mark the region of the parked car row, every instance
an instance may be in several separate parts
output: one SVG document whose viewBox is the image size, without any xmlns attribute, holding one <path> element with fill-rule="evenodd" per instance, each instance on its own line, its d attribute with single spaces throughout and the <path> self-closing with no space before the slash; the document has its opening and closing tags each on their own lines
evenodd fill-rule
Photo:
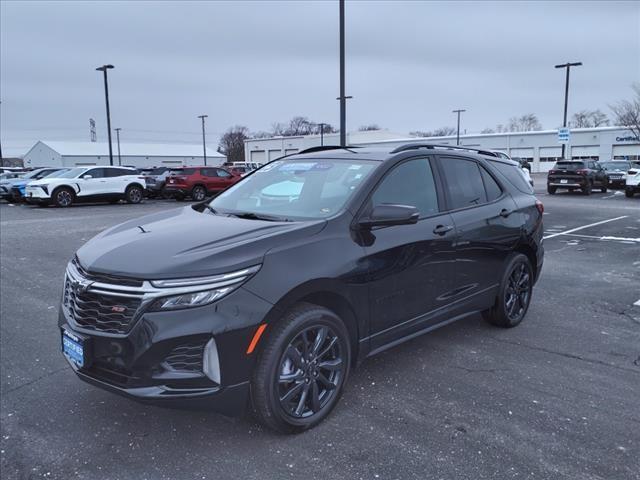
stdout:
<svg viewBox="0 0 640 480">
<path fill-rule="evenodd" d="M 553 168 L 548 172 L 547 181 L 547 192 L 552 195 L 556 193 L 558 189 L 566 189 L 570 191 L 580 190 L 585 195 L 590 195 L 594 189 L 598 189 L 602 192 L 607 192 L 608 188 L 623 188 L 627 197 L 632 197 L 636 192 L 640 192 L 640 164 L 624 161 L 615 161 L 599 162 L 592 160 L 568 160 L 557 162 Z"/>
</svg>

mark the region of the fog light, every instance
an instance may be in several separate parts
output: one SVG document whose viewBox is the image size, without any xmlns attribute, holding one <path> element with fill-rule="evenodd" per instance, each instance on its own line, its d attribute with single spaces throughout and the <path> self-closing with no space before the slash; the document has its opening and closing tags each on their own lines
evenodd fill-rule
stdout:
<svg viewBox="0 0 640 480">
<path fill-rule="evenodd" d="M 205 347 L 203 357 L 203 370 L 206 376 L 217 384 L 221 384 L 221 378 L 219 360 L 216 342 L 214 338 L 211 338 Z"/>
</svg>

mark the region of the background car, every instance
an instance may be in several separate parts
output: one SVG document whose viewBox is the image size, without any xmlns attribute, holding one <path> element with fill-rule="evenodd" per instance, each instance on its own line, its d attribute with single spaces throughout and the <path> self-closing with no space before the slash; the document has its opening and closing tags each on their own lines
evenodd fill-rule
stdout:
<svg viewBox="0 0 640 480">
<path fill-rule="evenodd" d="M 44 205 L 53 204 L 60 207 L 67 207 L 78 201 L 91 201 L 95 202 L 104 201 L 115 203 L 122 199 L 130 203 L 138 203 L 143 199 L 144 185 L 144 177 L 140 176 L 137 171 L 126 167 L 97 166 L 73 168 L 55 177 L 49 177 L 29 183 L 26 189 L 25 200 L 29 203 Z"/>
<path fill-rule="evenodd" d="M 145 180 L 145 186 L 149 197 L 154 197 L 163 196 L 166 180 L 170 174 L 181 170 L 176 170 L 169 167 L 155 167 L 150 169 L 144 169 L 141 173 Z"/>
<path fill-rule="evenodd" d="M 59 167 L 49 167 L 47 168 L 42 168 L 34 170 L 25 174 L 20 177 L 6 181 L 8 182 L 3 185 L 8 191 L 6 198 L 7 200 L 16 202 L 20 201 L 24 198 L 26 186 L 29 182 L 43 178 L 51 174 L 63 170 L 67 170 Z"/>
<path fill-rule="evenodd" d="M 188 167 L 183 169 L 177 174 L 171 174 L 166 181 L 165 190 L 166 194 L 178 200 L 183 200 L 187 197 L 191 197 L 195 201 L 202 201 L 209 195 L 221 192 L 241 179 L 242 177 L 231 173 L 219 167 L 206 167 Z"/>
<path fill-rule="evenodd" d="M 547 190 L 549 194 L 554 195 L 558 188 L 565 188 L 571 191 L 578 189 L 582 190 L 583 194 L 590 195 L 594 187 L 598 187 L 603 192 L 607 192 L 607 176 L 605 171 L 596 161 L 590 160 L 569 160 L 557 162 L 553 168 L 548 172 L 547 181 Z"/>
<path fill-rule="evenodd" d="M 632 166 L 631 162 L 620 160 L 599 162 L 599 165 L 605 170 L 608 181 L 608 186 L 611 188 L 624 188 L 625 184 L 625 179 L 626 173 Z"/>
<path fill-rule="evenodd" d="M 634 196 L 635 193 L 640 193 L 640 165 L 634 163 L 628 171 L 625 178 L 625 195 L 630 198 Z"/>
</svg>

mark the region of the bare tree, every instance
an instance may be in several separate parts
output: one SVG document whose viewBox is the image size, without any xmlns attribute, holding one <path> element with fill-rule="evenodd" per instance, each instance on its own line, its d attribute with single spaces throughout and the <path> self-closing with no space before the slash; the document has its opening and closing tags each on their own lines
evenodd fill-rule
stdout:
<svg viewBox="0 0 640 480">
<path fill-rule="evenodd" d="M 221 138 L 218 147 L 218 151 L 227 157 L 227 162 L 242 162 L 245 160 L 244 149 L 244 141 L 249 138 L 249 129 L 244 126 L 236 126 L 229 128 Z"/>
<path fill-rule="evenodd" d="M 609 125 L 609 121 L 606 115 L 598 109 L 596 110 L 583 110 L 574 114 L 569 124 L 572 128 L 590 128 Z"/>
<path fill-rule="evenodd" d="M 538 131 L 542 129 L 542 126 L 539 121 L 535 114 L 529 113 L 530 114 L 525 114 L 519 117 L 512 117 L 509 121 L 506 127 L 507 131 L 516 132 Z"/>
<path fill-rule="evenodd" d="M 435 129 L 434 131 L 433 131 L 431 136 L 441 137 L 442 136 L 450 136 L 456 134 L 457 130 L 455 127 L 451 127 L 446 126 Z"/>
<path fill-rule="evenodd" d="M 283 136 L 286 129 L 285 125 L 279 122 L 276 122 L 271 124 L 271 132 L 272 136 Z"/>
<path fill-rule="evenodd" d="M 312 122 L 311 123 L 307 117 L 295 116 L 290 120 L 288 125 L 284 132 L 284 136 L 289 136 L 308 135 L 312 133 L 314 126 Z"/>
<path fill-rule="evenodd" d="M 495 133 L 495 130 L 491 128 L 486 128 L 481 131 L 482 134 L 488 134 Z"/>
<path fill-rule="evenodd" d="M 418 131 L 411 131 L 410 133 L 409 131 L 409 136 L 414 137 L 428 137 L 432 136 L 432 132 Z"/>
<path fill-rule="evenodd" d="M 615 117 L 615 124 L 628 128 L 634 136 L 640 138 L 640 83 L 633 83 L 632 88 L 634 95 L 630 100 L 623 100 L 610 107 Z"/>
<path fill-rule="evenodd" d="M 382 128 L 377 124 L 370 124 L 366 125 L 363 125 L 358 128 L 358 131 L 375 131 L 382 130 Z"/>
</svg>

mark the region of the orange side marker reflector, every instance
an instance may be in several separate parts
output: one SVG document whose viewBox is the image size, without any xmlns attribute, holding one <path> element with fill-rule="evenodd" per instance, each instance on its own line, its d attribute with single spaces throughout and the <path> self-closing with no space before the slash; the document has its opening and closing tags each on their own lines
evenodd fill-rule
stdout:
<svg viewBox="0 0 640 480">
<path fill-rule="evenodd" d="M 268 324 L 261 324 L 256 331 L 250 343 L 246 352 L 247 355 L 251 354 L 254 350 L 262 334 L 266 328 Z"/>
</svg>

